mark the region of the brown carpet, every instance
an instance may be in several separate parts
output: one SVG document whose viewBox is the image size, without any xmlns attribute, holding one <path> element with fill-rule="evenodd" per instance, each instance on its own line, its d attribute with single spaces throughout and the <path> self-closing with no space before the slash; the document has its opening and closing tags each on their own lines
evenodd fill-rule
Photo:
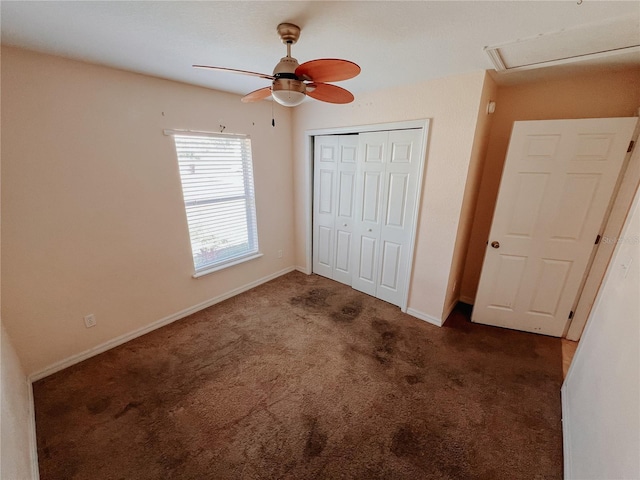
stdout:
<svg viewBox="0 0 640 480">
<path fill-rule="evenodd" d="M 294 272 L 34 383 L 40 479 L 520 479 L 562 479 L 562 455 L 560 389 L 562 378 L 561 340 L 473 324 L 462 310 L 455 311 L 442 329 L 401 313 L 397 308 L 322 277 Z"/>
</svg>

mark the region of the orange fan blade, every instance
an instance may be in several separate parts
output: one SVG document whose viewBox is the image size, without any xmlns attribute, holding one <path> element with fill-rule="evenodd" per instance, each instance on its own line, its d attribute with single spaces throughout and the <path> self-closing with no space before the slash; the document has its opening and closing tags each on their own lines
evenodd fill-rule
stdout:
<svg viewBox="0 0 640 480">
<path fill-rule="evenodd" d="M 345 89 L 334 85 L 322 83 L 315 83 L 308 85 L 307 95 L 317 100 L 337 104 L 344 104 L 352 102 L 355 99 L 352 93 Z"/>
<path fill-rule="evenodd" d="M 308 79 L 317 82 L 332 82 L 346 80 L 357 76 L 361 70 L 357 64 L 349 61 L 338 59 L 318 59 L 303 63 L 296 68 L 295 73 L 299 78 Z"/>
<path fill-rule="evenodd" d="M 194 68 L 205 69 L 220 71 L 226 72 L 243 74 L 245 75 L 256 76 L 264 79 L 273 80 L 275 77 L 271 75 L 242 70 L 228 68 L 211 66 L 201 65 L 193 65 Z"/>
<path fill-rule="evenodd" d="M 271 95 L 271 87 L 265 87 L 254 91 L 242 97 L 241 101 L 245 103 L 251 102 L 255 102 L 263 100 Z"/>
</svg>

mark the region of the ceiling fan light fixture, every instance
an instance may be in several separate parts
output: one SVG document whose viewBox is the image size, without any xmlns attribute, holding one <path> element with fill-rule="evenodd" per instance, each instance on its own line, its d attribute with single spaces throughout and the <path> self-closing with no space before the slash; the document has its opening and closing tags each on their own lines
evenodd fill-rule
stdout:
<svg viewBox="0 0 640 480">
<path fill-rule="evenodd" d="M 302 103 L 306 97 L 306 85 L 301 81 L 292 79 L 280 78 L 273 81 L 272 88 L 272 95 L 275 101 L 284 106 L 289 107 L 293 107 Z"/>
</svg>

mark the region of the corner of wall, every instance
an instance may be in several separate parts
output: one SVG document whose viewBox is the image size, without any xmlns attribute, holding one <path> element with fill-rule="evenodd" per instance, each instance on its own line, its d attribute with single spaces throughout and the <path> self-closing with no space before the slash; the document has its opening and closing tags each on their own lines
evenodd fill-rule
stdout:
<svg viewBox="0 0 640 480">
<path fill-rule="evenodd" d="M 564 478 L 569 479 L 573 478 L 572 469 L 572 453 L 571 446 L 572 442 L 571 435 L 571 426 L 570 419 L 564 416 L 564 412 L 568 411 L 570 402 L 569 399 L 569 394 L 564 383 L 561 389 L 562 418 L 561 419 L 562 423 L 563 445 L 563 456 Z"/>
<path fill-rule="evenodd" d="M 497 84 L 485 70 L 480 94 L 478 100 L 477 118 L 464 193 L 450 273 L 447 289 L 447 297 L 444 305 L 443 320 L 446 318 L 461 296 L 469 298 L 463 287 L 464 279 L 464 272 L 471 236 L 474 214 L 478 197 L 484 164 L 486 156 L 493 116 L 487 110 L 488 103 L 496 99 L 497 91 Z"/>
<path fill-rule="evenodd" d="M 29 437 L 29 448 L 31 463 L 31 478 L 34 480 L 40 480 L 39 471 L 36 427 L 35 406 L 33 391 L 33 382 L 27 376 L 28 400 L 29 429 L 28 433 Z"/>
<path fill-rule="evenodd" d="M 35 423 L 35 414 L 31 382 L 27 377 L 17 354 L 14 348 L 10 337 L 2 324 L 0 333 L 1 341 L 0 353 L 2 358 L 1 364 L 0 389 L 2 398 L 1 405 L 2 415 L 0 473 L 1 478 L 39 479 Z"/>
</svg>

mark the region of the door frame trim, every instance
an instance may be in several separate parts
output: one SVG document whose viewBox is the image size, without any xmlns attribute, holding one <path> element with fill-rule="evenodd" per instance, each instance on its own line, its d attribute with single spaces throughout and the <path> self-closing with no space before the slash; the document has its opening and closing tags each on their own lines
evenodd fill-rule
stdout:
<svg viewBox="0 0 640 480">
<path fill-rule="evenodd" d="M 310 275 L 313 270 L 313 252 L 312 248 L 313 224 L 313 205 L 314 137 L 324 135 L 356 134 L 368 132 L 413 129 L 422 128 L 420 152 L 419 157 L 420 161 L 416 194 L 416 206 L 412 220 L 409 250 L 409 256 L 406 286 L 401 307 L 401 311 L 406 313 L 408 306 L 408 300 L 412 277 L 418 222 L 421 205 L 423 185 L 427 160 L 428 143 L 430 131 L 430 119 L 425 118 L 415 120 L 385 123 L 305 130 L 304 135 L 305 152 L 304 169 L 304 189 L 305 195 L 304 216 L 305 222 L 304 229 L 306 233 L 305 250 L 306 268 L 299 269 Z"/>
</svg>

